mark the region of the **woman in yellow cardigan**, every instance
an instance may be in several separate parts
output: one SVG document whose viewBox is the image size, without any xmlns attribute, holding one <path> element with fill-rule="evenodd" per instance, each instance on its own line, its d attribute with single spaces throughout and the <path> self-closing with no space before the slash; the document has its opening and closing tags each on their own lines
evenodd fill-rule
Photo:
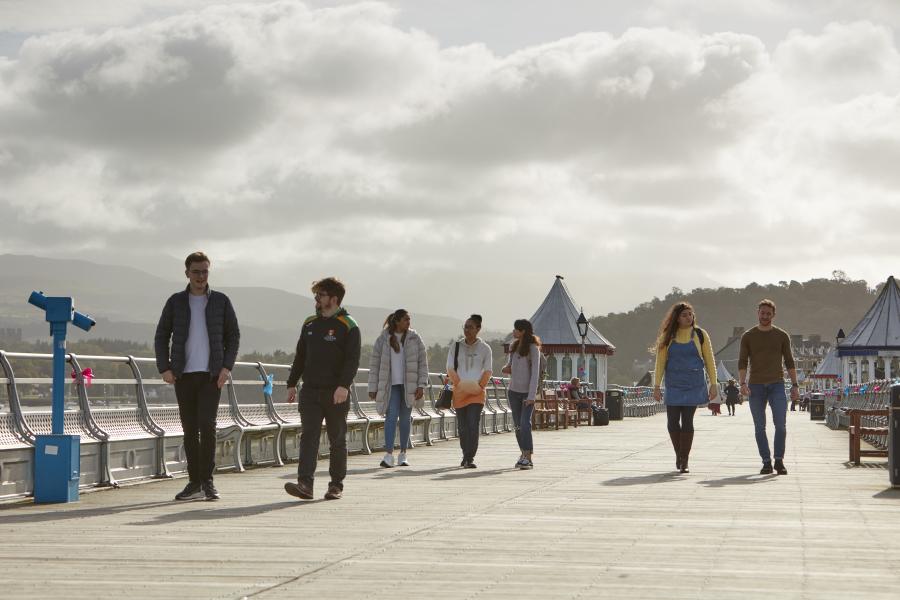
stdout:
<svg viewBox="0 0 900 600">
<path fill-rule="evenodd" d="M 656 353 L 654 396 L 658 403 L 662 398 L 660 386 L 664 377 L 666 389 L 665 400 L 668 421 L 667 426 L 676 456 L 676 469 L 683 473 L 689 473 L 688 461 L 694 435 L 693 417 L 697 407 L 715 399 L 718 393 L 716 369 L 711 340 L 707 332 L 697 326 L 693 308 L 688 302 L 681 302 L 672 306 L 661 324 L 655 346 L 652 350 Z M 704 377 L 704 365 L 709 384 Z"/>
</svg>

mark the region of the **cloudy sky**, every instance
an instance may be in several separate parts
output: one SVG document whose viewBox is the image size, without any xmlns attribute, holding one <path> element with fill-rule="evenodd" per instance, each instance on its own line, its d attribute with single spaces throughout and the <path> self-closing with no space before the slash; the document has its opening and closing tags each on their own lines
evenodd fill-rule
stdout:
<svg viewBox="0 0 900 600">
<path fill-rule="evenodd" d="M 457 0 L 217 2 L 191 0 L 0 0 L 0 251 L 131 265 L 176 278 L 184 255 L 200 247 L 213 256 L 214 284 L 274 286 L 303 293 L 318 276 L 335 273 L 349 284 L 348 302 L 456 316 L 478 310 L 494 323 L 530 314 L 560 273 L 589 315 L 624 310 L 671 289 L 827 277 L 836 268 L 875 284 L 900 270 L 896 230 L 900 221 L 900 3 L 893 0 Z"/>
</svg>

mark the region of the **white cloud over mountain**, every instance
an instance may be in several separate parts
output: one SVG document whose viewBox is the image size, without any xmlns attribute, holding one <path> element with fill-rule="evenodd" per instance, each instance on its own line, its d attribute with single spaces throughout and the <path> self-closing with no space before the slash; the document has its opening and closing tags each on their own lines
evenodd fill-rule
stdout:
<svg viewBox="0 0 900 600">
<path fill-rule="evenodd" d="M 793 30 L 774 46 L 749 33 L 706 33 L 663 26 L 661 13 L 691 8 L 680 2 L 656 2 L 647 8 L 659 26 L 584 33 L 499 55 L 486 44 L 446 45 L 424 30 L 401 26 L 399 9 L 374 1 L 319 9 L 296 2 L 226 3 L 183 11 L 160 4 L 158 19 L 137 2 L 120 7 L 127 26 L 68 29 L 66 20 L 26 39 L 15 56 L 0 62 L 0 252 L 69 254 L 178 269 L 178 257 L 197 247 L 209 249 L 230 284 L 265 283 L 298 290 L 322 273 L 337 273 L 348 281 L 356 304 L 402 305 L 448 315 L 476 310 L 501 318 L 530 313 L 560 271 L 591 313 L 623 308 L 672 287 L 823 276 L 838 267 L 874 281 L 894 271 L 899 252 L 888 242 L 898 216 L 900 53 L 891 27 L 874 20 L 836 21 L 814 31 Z M 772 0 L 763 17 L 784 18 Z"/>
</svg>

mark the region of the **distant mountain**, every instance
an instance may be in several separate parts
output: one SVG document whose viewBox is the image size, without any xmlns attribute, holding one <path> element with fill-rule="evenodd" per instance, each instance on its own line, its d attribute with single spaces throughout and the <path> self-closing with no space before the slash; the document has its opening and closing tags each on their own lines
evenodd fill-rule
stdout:
<svg viewBox="0 0 900 600">
<path fill-rule="evenodd" d="M 91 336 L 151 343 L 161 309 L 167 297 L 187 284 L 185 280 L 166 280 L 131 267 L 103 265 L 87 261 L 4 254 L 0 256 L 0 327 L 22 328 L 25 340 L 43 339 L 48 336 L 47 326 L 39 312 L 26 302 L 31 290 L 39 290 L 49 295 L 73 296 L 77 309 L 92 315 L 99 324 L 89 335 L 72 329 L 72 339 L 83 339 Z M 311 298 L 274 288 L 252 287 L 214 287 L 231 297 L 240 321 L 242 334 L 241 352 L 268 352 L 278 349 L 293 350 L 302 321 L 314 310 Z M 413 325 L 429 343 L 444 343 L 461 335 L 462 321 L 454 318 L 416 313 Z M 373 341 L 380 331 L 385 317 L 392 309 L 347 305 L 348 309 L 360 325 L 364 343 Z"/>
<path fill-rule="evenodd" d="M 836 271 L 833 279 L 813 279 L 803 283 L 794 281 L 763 285 L 752 283 L 743 288 L 698 288 L 687 292 L 675 289 L 665 297 L 643 303 L 630 311 L 591 318 L 591 322 L 616 346 L 616 353 L 609 362 L 608 375 L 611 383 L 633 383 L 644 374 L 653 358 L 647 349 L 652 346 L 661 321 L 669 308 L 678 301 L 687 300 L 695 307 L 699 325 L 708 330 L 716 352 L 726 344 L 735 327 L 751 327 L 756 325 L 756 308 L 760 299 L 771 298 L 777 305 L 776 324 L 792 334 L 818 334 L 825 340 L 833 341 L 839 327 L 849 333 L 871 306 L 882 283 L 875 290 L 869 289 L 866 281 L 850 281 L 843 273 Z"/>
</svg>

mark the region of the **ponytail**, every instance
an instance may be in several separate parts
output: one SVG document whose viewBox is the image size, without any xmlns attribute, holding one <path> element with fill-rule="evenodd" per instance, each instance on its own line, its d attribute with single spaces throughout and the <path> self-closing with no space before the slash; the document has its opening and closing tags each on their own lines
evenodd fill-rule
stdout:
<svg viewBox="0 0 900 600">
<path fill-rule="evenodd" d="M 394 336 L 398 322 L 409 314 L 407 310 L 401 308 L 388 315 L 384 323 L 384 329 L 387 330 L 389 343 L 394 352 L 399 353 L 401 349 L 401 344 L 405 343 L 407 332 L 404 332 L 399 344 Z"/>
</svg>

